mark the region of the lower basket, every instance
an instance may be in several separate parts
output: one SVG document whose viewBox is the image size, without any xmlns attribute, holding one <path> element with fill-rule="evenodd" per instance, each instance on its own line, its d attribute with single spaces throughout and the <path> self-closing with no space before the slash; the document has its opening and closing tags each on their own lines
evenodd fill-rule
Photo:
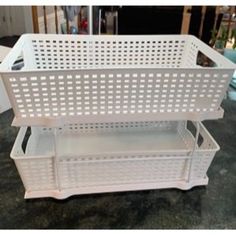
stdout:
<svg viewBox="0 0 236 236">
<path fill-rule="evenodd" d="M 206 173 L 215 154 L 219 147 L 212 137 L 201 123 L 197 143 L 194 138 L 195 126 L 186 121 L 164 121 L 162 122 L 123 122 L 68 125 L 61 128 L 28 128 L 31 132 L 29 137 L 26 127 L 21 128 L 15 142 L 11 155 L 14 160 L 26 190 L 25 198 L 50 197 L 61 199 L 77 194 L 153 189 L 168 188 L 177 188 L 186 190 L 198 185 L 205 185 L 209 182 Z"/>
</svg>

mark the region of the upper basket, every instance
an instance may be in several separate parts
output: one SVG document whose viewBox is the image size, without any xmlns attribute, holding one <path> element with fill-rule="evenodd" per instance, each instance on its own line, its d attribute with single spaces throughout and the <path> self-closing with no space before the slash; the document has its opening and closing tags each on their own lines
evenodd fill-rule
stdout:
<svg viewBox="0 0 236 236">
<path fill-rule="evenodd" d="M 59 126 L 70 123 L 116 122 L 135 121 L 180 120 L 187 120 L 200 121 L 206 119 L 215 119 L 223 117 L 223 110 L 219 108 L 236 66 L 195 37 L 189 35 L 139 36 L 92 36 L 56 35 L 26 34 L 21 37 L 0 66 L 1 75 L 8 93 L 15 115 L 13 125 L 20 126 Z M 197 64 L 197 58 L 200 52 L 214 62 L 214 67 L 202 67 Z M 15 65 L 21 56 L 23 60 L 22 67 Z"/>
</svg>

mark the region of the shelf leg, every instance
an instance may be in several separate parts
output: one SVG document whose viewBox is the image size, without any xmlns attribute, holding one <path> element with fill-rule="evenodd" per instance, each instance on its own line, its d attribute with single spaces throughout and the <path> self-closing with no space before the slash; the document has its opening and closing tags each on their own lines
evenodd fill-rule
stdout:
<svg viewBox="0 0 236 236">
<path fill-rule="evenodd" d="M 188 171 L 187 182 L 190 182 L 191 180 L 191 175 L 193 162 L 194 154 L 198 144 L 198 140 L 200 131 L 200 127 L 199 122 L 196 122 L 196 135 L 192 151 L 190 154 L 189 165 Z"/>
<path fill-rule="evenodd" d="M 57 128 L 54 128 L 54 165 L 55 179 L 56 185 L 59 191 L 61 191 L 60 177 L 59 174 L 59 164 L 58 149 L 58 137 Z"/>
</svg>

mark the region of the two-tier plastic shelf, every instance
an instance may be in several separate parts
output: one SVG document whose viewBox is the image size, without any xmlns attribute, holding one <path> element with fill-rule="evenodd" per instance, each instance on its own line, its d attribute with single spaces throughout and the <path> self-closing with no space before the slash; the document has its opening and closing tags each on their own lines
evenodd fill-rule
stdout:
<svg viewBox="0 0 236 236">
<path fill-rule="evenodd" d="M 200 121 L 207 119 L 223 118 L 223 111 L 220 106 L 236 66 L 192 35 L 149 36 L 90 36 L 29 34 L 22 36 L 1 65 L 1 74 L 15 114 L 13 125 L 21 127 L 13 148 L 11 156 L 14 160 L 26 190 L 25 198 L 44 197 L 52 197 L 60 199 L 76 194 L 168 188 L 190 189 L 194 186 L 205 185 L 209 182 L 206 173 L 215 154 L 219 147 Z M 200 52 L 213 61 L 215 66 L 210 68 L 197 65 L 197 57 Z M 14 70 L 14 63 L 19 56 L 23 57 L 23 67 L 19 70 Z M 27 127 L 31 129 L 31 134 L 27 140 Z"/>
</svg>

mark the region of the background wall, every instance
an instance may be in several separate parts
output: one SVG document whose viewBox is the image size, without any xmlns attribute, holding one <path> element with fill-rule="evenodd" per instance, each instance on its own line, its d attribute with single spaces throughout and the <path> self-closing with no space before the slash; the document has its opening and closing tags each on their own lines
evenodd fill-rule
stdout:
<svg viewBox="0 0 236 236">
<path fill-rule="evenodd" d="M 31 6 L 1 6 L 0 9 L 0 37 L 11 36 L 16 35 L 20 35 L 24 33 L 32 33 L 33 31 L 32 15 Z"/>
</svg>

